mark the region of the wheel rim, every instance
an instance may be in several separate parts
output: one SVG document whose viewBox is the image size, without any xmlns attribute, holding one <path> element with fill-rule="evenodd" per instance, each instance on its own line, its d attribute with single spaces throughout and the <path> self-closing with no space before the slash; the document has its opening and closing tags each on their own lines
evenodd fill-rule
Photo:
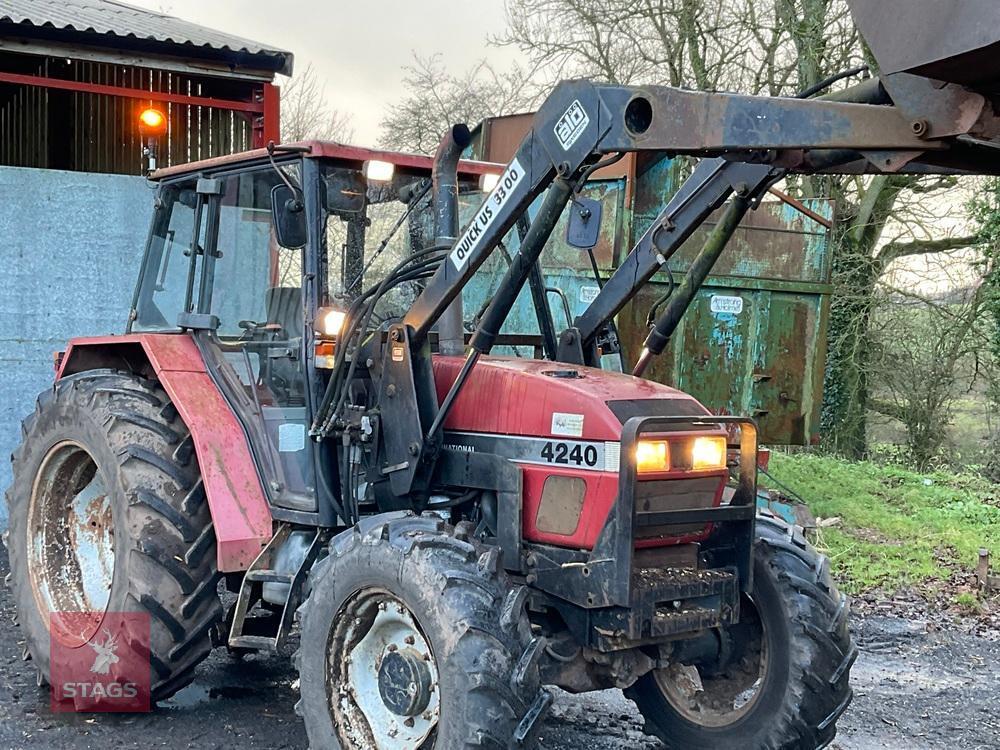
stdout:
<svg viewBox="0 0 1000 750">
<path fill-rule="evenodd" d="M 720 673 L 715 674 L 697 665 L 672 664 L 668 667 L 654 671 L 654 678 L 661 693 L 671 707 L 687 720 L 700 726 L 718 728 L 734 724 L 747 715 L 760 700 L 769 672 L 769 664 L 766 627 L 750 597 L 744 597 L 741 603 L 741 620 L 748 625 L 742 636 L 747 640 L 741 649 L 742 656 Z M 719 636 L 724 639 L 731 637 L 725 630 Z"/>
<path fill-rule="evenodd" d="M 352 747 L 384 750 L 401 748 L 416 749 L 427 743 L 437 725 L 440 713 L 440 695 L 437 664 L 434 655 L 413 614 L 399 599 L 385 591 L 371 590 L 356 593 L 344 606 L 334 622 L 327 658 L 330 708 L 343 741 L 349 741 Z"/>
<path fill-rule="evenodd" d="M 49 627 L 62 641 L 81 644 L 89 641 L 99 627 L 109 603 L 115 563 L 112 503 L 103 476 L 91 455 L 78 443 L 67 441 L 55 445 L 44 458 L 34 481 L 28 514 L 27 541 L 29 578 L 38 608 Z M 72 615 L 58 618 L 58 627 L 53 621 L 53 613 Z"/>
</svg>

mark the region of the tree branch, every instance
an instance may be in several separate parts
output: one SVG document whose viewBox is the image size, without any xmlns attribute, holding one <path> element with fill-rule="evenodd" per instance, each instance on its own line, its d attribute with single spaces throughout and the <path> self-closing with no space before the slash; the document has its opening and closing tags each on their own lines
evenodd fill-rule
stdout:
<svg viewBox="0 0 1000 750">
<path fill-rule="evenodd" d="M 892 242 L 885 245 L 879 250 L 876 256 L 877 261 L 884 267 L 898 258 L 909 256 L 942 252 L 972 247 L 978 244 L 980 239 L 976 234 L 938 239 L 920 239 L 903 242 Z"/>
</svg>

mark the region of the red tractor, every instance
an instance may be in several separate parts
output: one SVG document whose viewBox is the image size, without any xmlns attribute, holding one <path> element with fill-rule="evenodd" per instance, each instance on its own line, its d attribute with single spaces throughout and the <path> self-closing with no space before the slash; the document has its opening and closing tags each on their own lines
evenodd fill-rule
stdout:
<svg viewBox="0 0 1000 750">
<path fill-rule="evenodd" d="M 125 336 L 73 340 L 59 359 L 55 386 L 41 395 L 13 459 L 9 550 L 20 623 L 42 679 L 51 676 L 50 638 L 81 650 L 100 636 L 103 612 L 148 613 L 154 700 L 183 688 L 215 644 L 237 651 L 282 649 L 298 618 L 301 713 L 313 748 L 452 748 L 530 746 L 557 685 L 572 692 L 618 687 L 637 703 L 649 731 L 674 748 L 814 748 L 828 744 L 850 699 L 849 670 L 857 653 L 828 563 L 794 528 L 755 510 L 757 444 L 752 419 L 715 416 L 685 393 L 636 377 L 663 348 L 741 218 L 775 182 L 796 171 L 1000 173 L 999 122 L 979 83 L 957 77 L 964 49 L 951 48 L 948 65 L 896 69 L 885 52 L 884 74 L 829 98 L 781 99 L 566 81 L 547 99 L 511 163 L 502 167 L 458 160 L 470 133 L 456 125 L 432 159 L 319 143 L 283 146 L 160 171 L 149 239 Z M 556 336 L 538 259 L 564 211 L 572 240 L 584 246 L 601 220 L 574 197 L 592 172 L 628 151 L 694 155 L 704 159 L 572 326 Z M 685 278 L 662 308 L 632 375 L 599 370 L 602 356 L 618 351 L 613 317 L 700 224 L 726 206 Z M 498 248 L 508 259 L 484 309 L 466 316 L 461 293 Z M 531 291 L 540 333 L 530 341 L 500 331 L 525 283 Z M 545 359 L 491 356 L 494 346 L 535 344 Z M 90 613 L 84 628 L 64 629 L 65 613 Z M 977 66 L 979 80 L 1000 80 L 993 62 Z M 223 609 L 222 582 L 235 600 Z"/>
</svg>

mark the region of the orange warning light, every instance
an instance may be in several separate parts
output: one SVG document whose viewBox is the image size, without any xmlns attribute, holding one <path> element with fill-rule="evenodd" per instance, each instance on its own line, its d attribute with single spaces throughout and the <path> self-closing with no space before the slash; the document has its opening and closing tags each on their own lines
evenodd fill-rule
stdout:
<svg viewBox="0 0 1000 750">
<path fill-rule="evenodd" d="M 146 134 L 153 135 L 159 135 L 165 133 L 166 129 L 166 118 L 162 112 L 154 108 L 147 108 L 142 111 L 139 117 L 139 123 L 140 131 Z"/>
</svg>

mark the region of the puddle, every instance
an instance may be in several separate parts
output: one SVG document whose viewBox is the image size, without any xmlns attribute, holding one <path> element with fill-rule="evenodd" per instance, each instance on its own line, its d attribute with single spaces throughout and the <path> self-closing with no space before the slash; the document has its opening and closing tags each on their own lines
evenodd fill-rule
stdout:
<svg viewBox="0 0 1000 750">
<path fill-rule="evenodd" d="M 215 700 L 239 700 L 251 697 L 257 692 L 253 688 L 233 686 L 224 686 L 210 687 L 193 683 L 177 693 L 168 700 L 158 703 L 158 707 L 162 709 L 185 709 L 197 707 L 211 702 Z"/>
</svg>

